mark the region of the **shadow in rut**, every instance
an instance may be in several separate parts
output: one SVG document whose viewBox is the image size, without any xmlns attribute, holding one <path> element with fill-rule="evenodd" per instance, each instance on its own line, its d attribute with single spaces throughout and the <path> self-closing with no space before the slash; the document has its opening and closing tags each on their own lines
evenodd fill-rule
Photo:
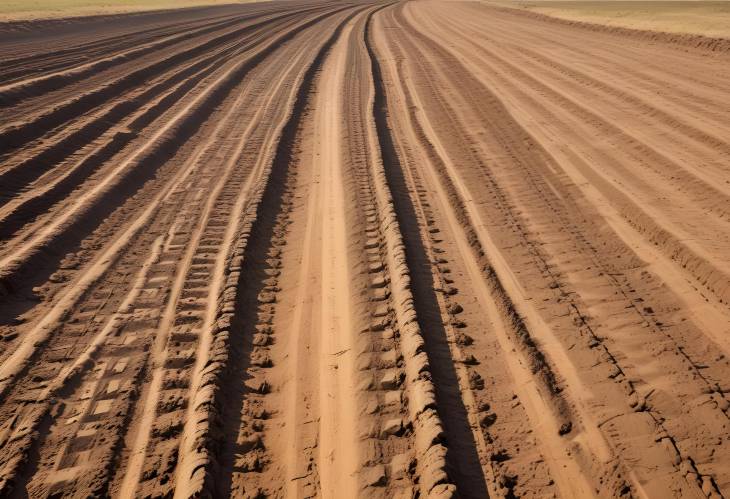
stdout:
<svg viewBox="0 0 730 499">
<path fill-rule="evenodd" d="M 437 298 L 433 285 L 434 280 L 431 263 L 420 235 L 415 208 L 409 195 L 401 164 L 392 139 L 387 116 L 387 98 L 383 83 L 381 69 L 371 43 L 371 22 L 369 19 L 365 39 L 371 61 L 375 89 L 374 116 L 386 177 L 392 192 L 394 206 L 406 249 L 407 264 L 411 272 L 411 283 L 417 316 L 425 342 L 425 348 L 429 359 L 438 402 L 438 412 L 442 420 L 447 437 L 447 464 L 450 477 L 457 487 L 461 497 L 485 498 L 489 496 L 475 443 L 462 397 Z"/>
<path fill-rule="evenodd" d="M 159 178 L 158 172 L 162 166 L 181 153 L 185 153 L 185 146 L 193 143 L 194 136 L 252 69 L 262 62 L 265 58 L 305 29 L 326 18 L 351 7 L 343 6 L 323 13 L 303 23 L 281 35 L 273 42 L 239 65 L 227 79 L 210 93 L 201 104 L 193 110 L 173 132 L 168 134 L 157 143 L 152 151 L 146 154 L 130 172 L 125 173 L 119 184 L 91 208 L 65 226 L 52 242 L 34 252 L 19 266 L 0 278 L 0 325 L 17 326 L 17 317 L 36 306 L 40 300 L 32 289 L 47 282 L 51 274 L 57 271 L 66 253 L 78 251 L 83 241 L 88 237 L 109 217 L 119 210 L 132 209 L 126 205 L 133 196 L 143 192 L 146 183 Z M 132 216 L 131 212 L 120 215 L 126 221 Z"/>
<path fill-rule="evenodd" d="M 226 379 L 220 383 L 225 387 L 236 386 L 235 391 L 227 392 L 223 412 L 223 434 L 229 437 L 238 434 L 242 410 L 245 404 L 247 392 L 244 383 L 250 376 L 247 371 L 249 367 L 255 329 L 257 324 L 258 296 L 266 285 L 264 281 L 270 276 L 266 275 L 268 254 L 278 230 L 278 218 L 284 213 L 287 182 L 291 177 L 297 145 L 297 136 L 303 119 L 306 115 L 316 76 L 327 54 L 346 24 L 360 9 L 355 9 L 340 22 L 331 35 L 323 44 L 305 72 L 297 92 L 290 116 L 283 128 L 272 163 L 270 174 L 263 191 L 256 218 L 244 255 L 244 264 L 237 288 L 239 292 L 231 331 L 232 359 Z M 240 449 L 235 441 L 229 438 L 219 451 L 220 466 L 215 486 L 216 497 L 229 497 L 232 492 L 232 472 L 240 471 L 235 466 L 235 459 Z M 334 12 L 344 11 L 347 7 Z"/>
</svg>

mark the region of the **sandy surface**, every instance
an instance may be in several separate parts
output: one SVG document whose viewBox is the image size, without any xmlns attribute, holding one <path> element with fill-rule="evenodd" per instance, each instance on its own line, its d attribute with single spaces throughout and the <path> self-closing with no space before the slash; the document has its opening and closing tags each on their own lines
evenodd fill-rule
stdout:
<svg viewBox="0 0 730 499">
<path fill-rule="evenodd" d="M 533 1 L 517 0 L 492 0 L 495 4 L 523 9 L 567 20 L 601 24 L 643 30 L 663 31 L 673 33 L 698 34 L 713 37 L 730 37 L 730 2 L 725 1 L 685 0 L 537 0 Z"/>
<path fill-rule="evenodd" d="M 0 26 L 0 497 L 397 497 L 610 497 L 669 498 L 730 496 L 730 93 L 730 49 L 718 40 L 593 27 L 483 3 L 422 1 L 391 4 L 269 3 Z"/>
</svg>

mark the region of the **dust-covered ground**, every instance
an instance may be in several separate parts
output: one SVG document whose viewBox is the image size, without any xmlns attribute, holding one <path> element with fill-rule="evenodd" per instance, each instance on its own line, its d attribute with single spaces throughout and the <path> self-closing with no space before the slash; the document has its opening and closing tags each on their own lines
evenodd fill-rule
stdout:
<svg viewBox="0 0 730 499">
<path fill-rule="evenodd" d="M 485 0 L 504 6 L 523 9 L 567 20 L 643 30 L 661 31 L 673 33 L 695 34 L 713 37 L 730 37 L 730 2 L 713 0 L 534 0 Z"/>
<path fill-rule="evenodd" d="M 600 27 L 477 2 L 423 0 L 394 3 L 278 2 L 0 25 L 0 497 L 466 497 L 730 497 L 730 50 L 725 39 Z"/>
</svg>

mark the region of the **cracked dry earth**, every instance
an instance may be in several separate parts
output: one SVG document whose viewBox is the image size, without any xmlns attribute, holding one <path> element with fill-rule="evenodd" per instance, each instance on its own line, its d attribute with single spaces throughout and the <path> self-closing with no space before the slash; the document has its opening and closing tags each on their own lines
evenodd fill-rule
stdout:
<svg viewBox="0 0 730 499">
<path fill-rule="evenodd" d="M 717 40 L 606 29 L 476 3 L 420 0 L 394 3 L 279 2 L 0 25 L 0 497 L 328 497 L 507 497 L 717 498 L 730 496 L 730 50 Z"/>
</svg>

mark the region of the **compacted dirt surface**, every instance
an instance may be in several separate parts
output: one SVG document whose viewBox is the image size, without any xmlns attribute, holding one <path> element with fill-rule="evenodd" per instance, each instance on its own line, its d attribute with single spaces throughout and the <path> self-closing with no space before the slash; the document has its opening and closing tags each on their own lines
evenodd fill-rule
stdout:
<svg viewBox="0 0 730 499">
<path fill-rule="evenodd" d="M 422 0 L 397 3 L 269 3 L 0 25 L 0 497 L 433 497 L 730 498 L 730 50 L 725 40 L 605 28 L 477 3 Z"/>
</svg>

